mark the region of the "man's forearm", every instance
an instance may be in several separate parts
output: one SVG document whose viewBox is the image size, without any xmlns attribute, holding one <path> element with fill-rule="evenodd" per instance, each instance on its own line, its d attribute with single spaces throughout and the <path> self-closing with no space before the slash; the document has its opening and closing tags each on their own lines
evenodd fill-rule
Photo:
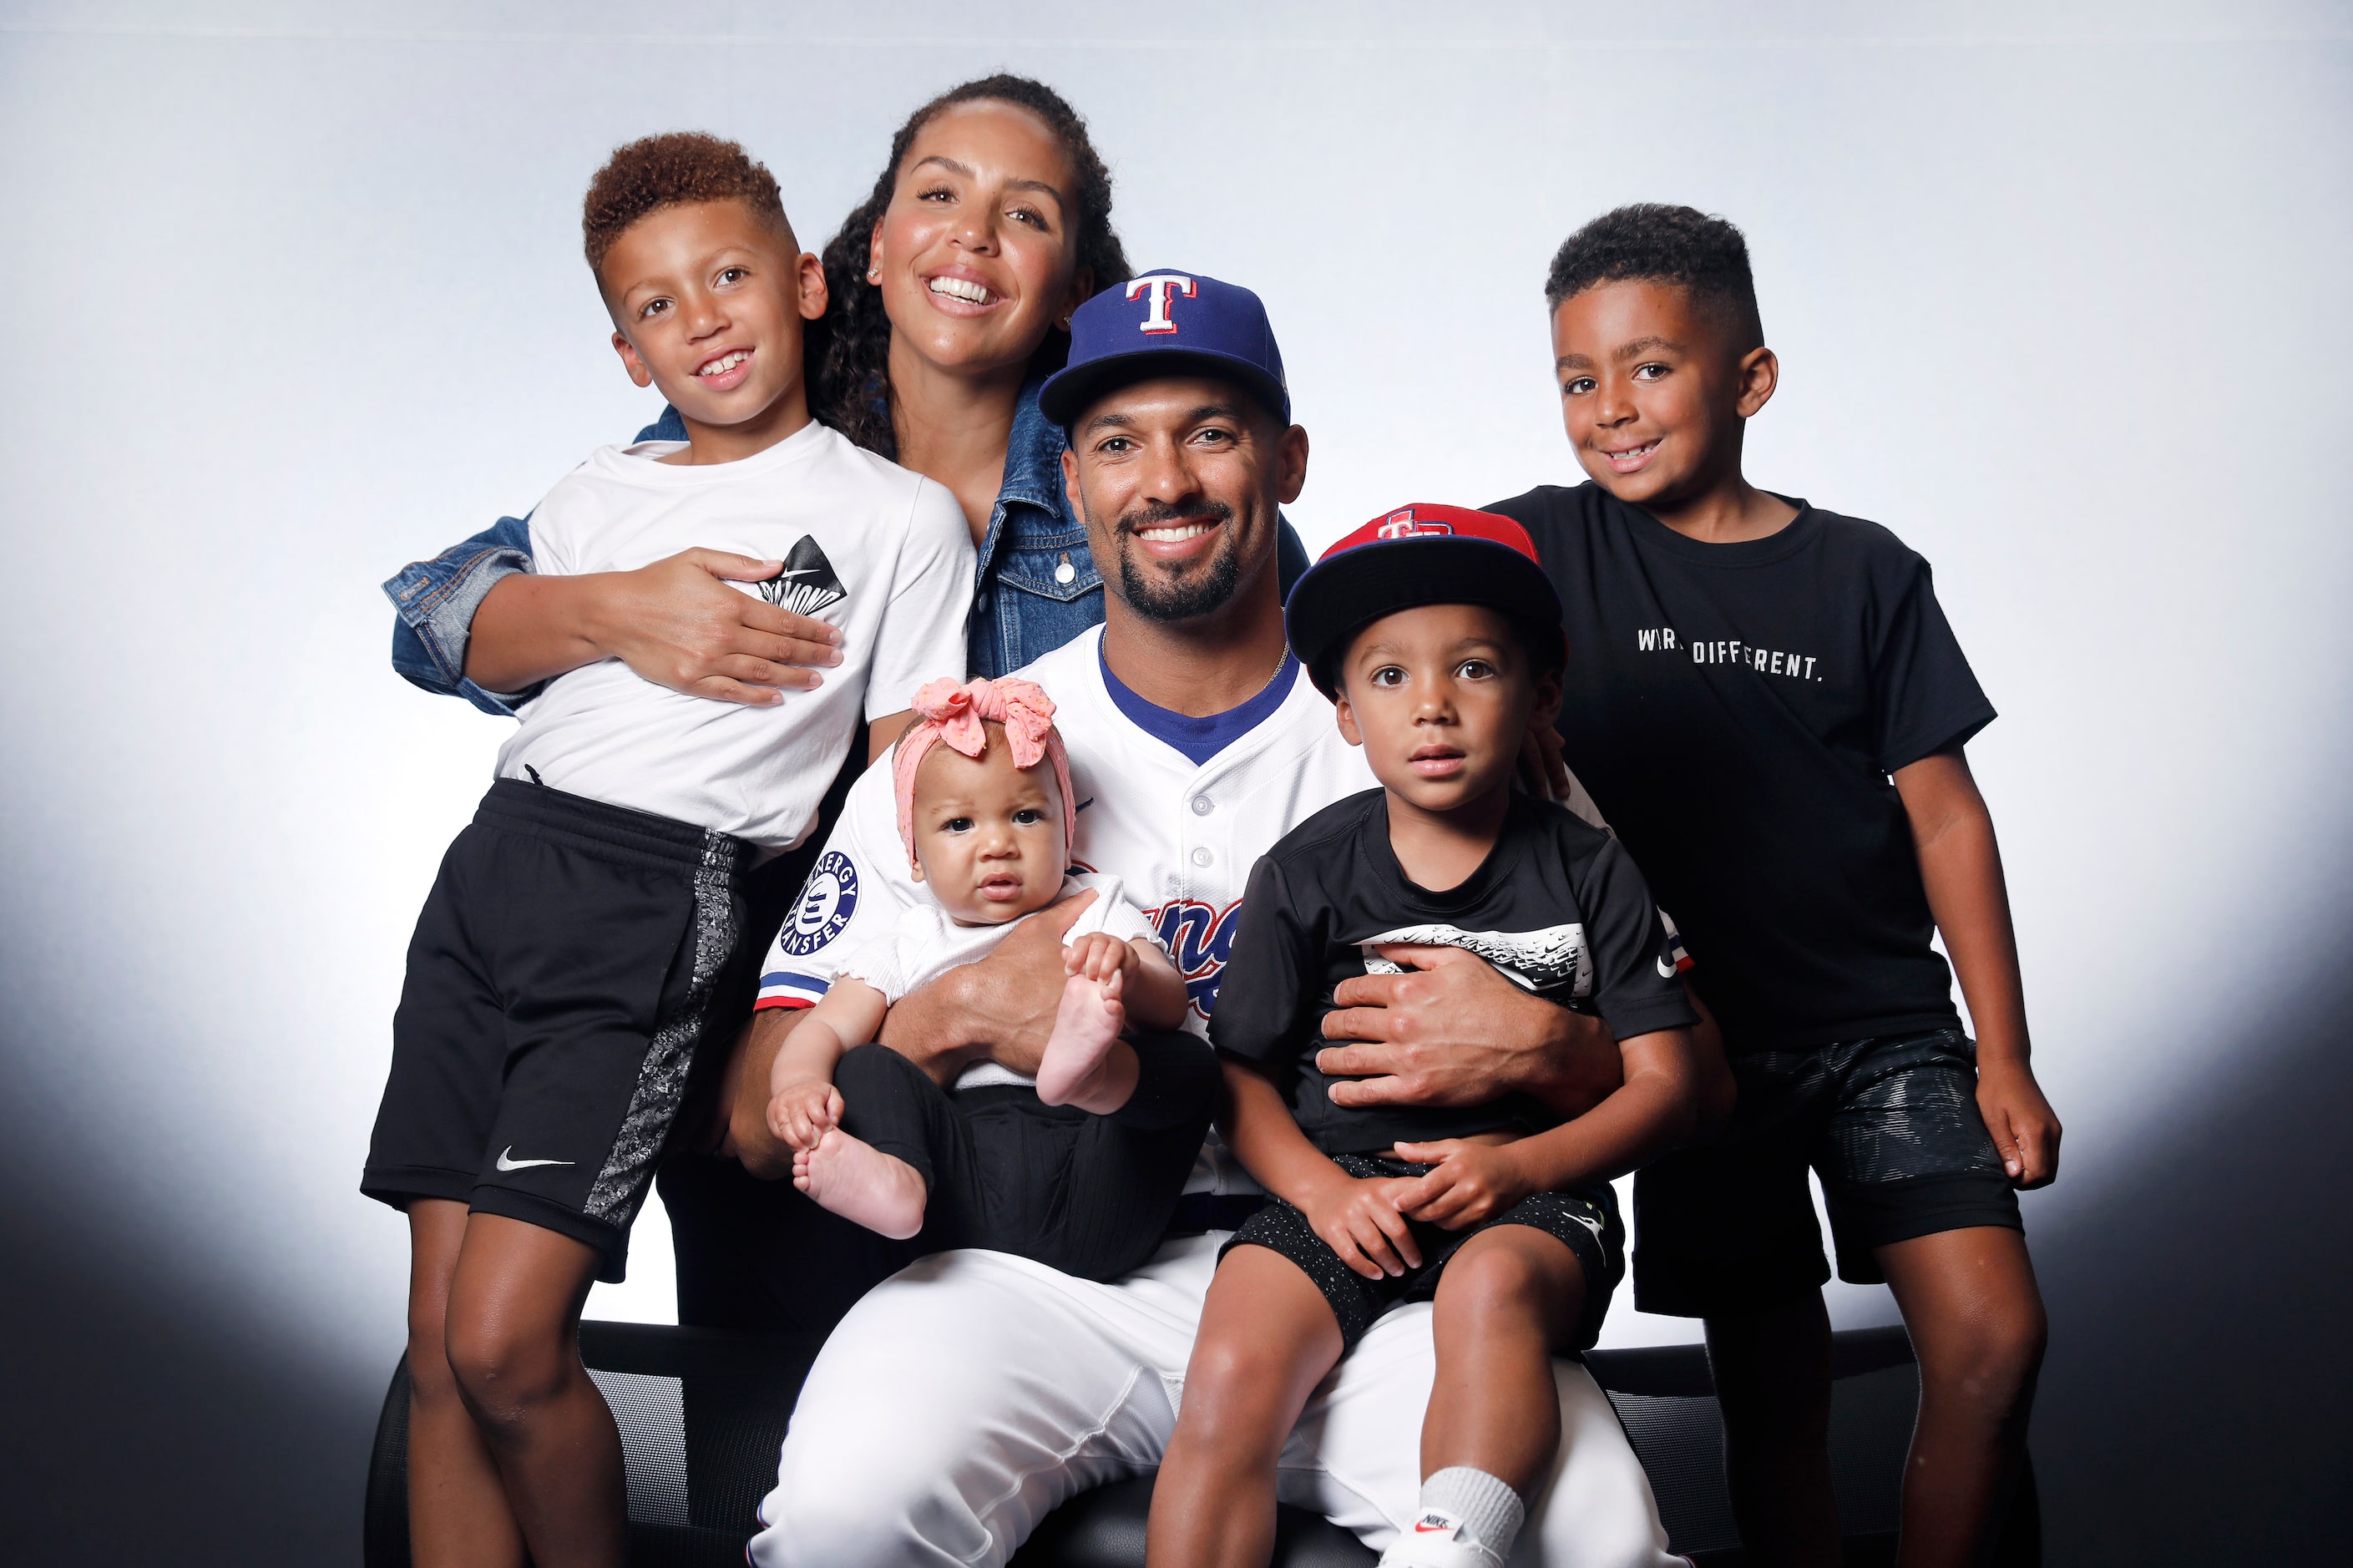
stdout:
<svg viewBox="0 0 2353 1568">
<path fill-rule="evenodd" d="M 1535 1038 L 1518 1057 L 1521 1081 L 1513 1086 L 1558 1114 L 1572 1118 L 1583 1116 L 1620 1088 L 1624 1080 L 1622 1057 L 1617 1042 L 1600 1020 L 1531 996 L 1530 1028 Z"/>
<path fill-rule="evenodd" d="M 981 965 L 956 968 L 892 1005 L 880 1032 L 880 1042 L 906 1058 L 943 1085 L 951 1083 L 964 1068 L 984 1059 L 993 1060 L 1013 1071 L 1034 1076 L 1042 1054 L 1043 1040 L 1009 1016 Z"/>
<path fill-rule="evenodd" d="M 756 1011 L 735 1043 L 721 1079 L 722 1129 L 718 1151 L 737 1159 L 753 1175 L 773 1180 L 791 1173 L 792 1151 L 770 1131 L 765 1114 L 770 1096 L 773 1065 L 783 1047 L 807 1013 L 806 1008 L 772 1007 Z"/>
</svg>

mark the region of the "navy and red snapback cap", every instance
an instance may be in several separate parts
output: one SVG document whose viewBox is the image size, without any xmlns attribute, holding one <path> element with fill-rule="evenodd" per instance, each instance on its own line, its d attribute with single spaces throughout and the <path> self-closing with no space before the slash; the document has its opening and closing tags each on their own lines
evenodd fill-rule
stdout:
<svg viewBox="0 0 2353 1568">
<path fill-rule="evenodd" d="M 1082 304 L 1071 316 L 1070 359 L 1040 389 L 1040 405 L 1047 417 L 1067 428 L 1099 395 L 1119 385 L 1155 375 L 1208 374 L 1233 379 L 1246 385 L 1288 425 L 1290 405 L 1282 359 L 1262 302 L 1252 290 L 1201 275 L 1175 269 L 1155 269 L 1103 290 Z"/>
<path fill-rule="evenodd" d="M 1364 626 L 1402 610 L 1433 604 L 1472 604 L 1493 609 L 1535 631 L 1561 626 L 1561 603 L 1527 533 L 1519 522 L 1503 515 L 1441 504 L 1416 503 L 1384 513 L 1335 542 L 1294 584 L 1284 609 L 1291 647 L 1324 695 L 1335 695 L 1335 667 L 1355 634 Z"/>
</svg>

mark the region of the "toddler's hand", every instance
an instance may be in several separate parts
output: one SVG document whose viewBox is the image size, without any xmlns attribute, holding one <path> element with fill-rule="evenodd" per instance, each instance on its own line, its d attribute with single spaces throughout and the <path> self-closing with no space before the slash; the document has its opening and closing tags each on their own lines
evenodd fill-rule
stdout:
<svg viewBox="0 0 2353 1568">
<path fill-rule="evenodd" d="M 1064 951 L 1066 973 L 1084 975 L 1099 984 L 1106 984 L 1139 966 L 1139 961 L 1133 948 L 1124 940 L 1104 931 L 1094 931 L 1067 943 Z"/>
<path fill-rule="evenodd" d="M 1512 1145 L 1493 1145 L 1458 1140 L 1392 1145 L 1397 1158 L 1436 1168 L 1408 1184 L 1411 1189 L 1400 1204 L 1404 1213 L 1414 1218 L 1451 1231 L 1474 1225 L 1507 1210 L 1536 1189 L 1523 1171 Z"/>
<path fill-rule="evenodd" d="M 1418 1184 L 1413 1178 L 1343 1179 L 1313 1196 L 1301 1209 L 1314 1230 L 1351 1269 L 1368 1279 L 1397 1276 L 1421 1266 L 1421 1254 L 1398 1205 Z"/>
<path fill-rule="evenodd" d="M 766 1114 L 769 1131 L 797 1152 L 812 1151 L 827 1131 L 838 1127 L 844 1105 L 835 1085 L 822 1079 L 804 1079 L 778 1089 L 772 1097 Z"/>
</svg>

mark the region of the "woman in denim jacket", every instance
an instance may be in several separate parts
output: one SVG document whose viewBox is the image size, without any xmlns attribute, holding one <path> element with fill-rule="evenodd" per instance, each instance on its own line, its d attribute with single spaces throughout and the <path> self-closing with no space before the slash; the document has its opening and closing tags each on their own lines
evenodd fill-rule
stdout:
<svg viewBox="0 0 2353 1568">
<path fill-rule="evenodd" d="M 1067 356 L 1069 313 L 1097 289 L 1126 281 L 1131 269 L 1110 220 L 1111 182 L 1081 120 L 1056 92 L 1030 79 L 1000 74 L 957 86 L 918 110 L 894 137 L 889 166 L 823 252 L 832 309 L 808 333 L 806 354 L 816 414 L 857 443 L 943 483 L 958 497 L 973 531 L 979 563 L 968 640 L 970 674 L 996 677 L 1025 665 L 1103 620 L 1102 588 L 1081 520 L 1069 515 L 1060 470 L 1063 433 L 1039 412 L 1037 390 Z M 691 551 L 633 572 L 564 577 L 533 574 L 527 520 L 507 519 L 432 560 L 409 565 L 384 586 L 396 607 L 393 666 L 415 684 L 508 714 L 548 679 L 597 659 L 618 657 L 642 677 L 681 691 L 745 703 L 771 703 L 834 660 L 826 628 L 723 585 L 720 578 L 754 578 L 754 563 L 720 551 Z M 1285 586 L 1305 567 L 1304 551 L 1285 524 L 1281 551 Z M 674 410 L 638 438 L 683 439 Z"/>
<path fill-rule="evenodd" d="M 1094 290 L 1125 281 L 1131 270 L 1110 221 L 1111 184 L 1080 120 L 1056 93 L 1029 79 L 999 75 L 956 87 L 915 112 L 895 138 L 884 174 L 823 253 L 832 306 L 805 340 L 814 412 L 853 441 L 944 483 L 961 501 L 977 546 L 978 575 L 967 643 L 971 673 L 996 677 L 1029 663 L 1103 619 L 1103 590 L 1081 520 L 1070 515 L 1060 474 L 1064 436 L 1039 409 L 1039 386 L 1067 357 L 1069 313 Z M 532 571 L 527 520 L 502 518 L 492 529 L 393 578 L 395 668 L 417 685 L 507 714 L 554 676 L 607 657 L 670 689 L 747 704 L 776 701 L 833 660 L 827 629 L 723 584 L 772 570 L 727 552 L 694 550 L 630 573 L 544 577 Z M 735 1330 L 826 1331 L 869 1287 L 909 1260 L 909 1249 L 820 1211 L 787 1183 L 757 1181 L 712 1147 L 724 1124 L 724 1072 L 696 1094 L 702 1131 L 664 1159 L 659 1179 L 676 1251 L 679 1321 Z M 743 963 L 714 1005 L 748 1014 L 760 961 L 828 832 L 864 754 L 849 755 L 808 842 L 755 874 Z M 1284 586 L 1305 569 L 1305 552 L 1285 525 L 1280 552 Z M 684 437 L 674 411 L 638 439 Z"/>
</svg>

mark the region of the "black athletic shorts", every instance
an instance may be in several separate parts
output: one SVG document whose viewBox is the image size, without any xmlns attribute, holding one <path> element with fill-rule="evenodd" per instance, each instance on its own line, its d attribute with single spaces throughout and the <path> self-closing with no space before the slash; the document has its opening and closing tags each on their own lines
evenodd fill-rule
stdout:
<svg viewBox="0 0 2353 1568">
<path fill-rule="evenodd" d="M 1739 1095 L 1730 1126 L 1719 1142 L 1666 1155 L 1637 1173 L 1634 1195 L 1636 1302 L 1642 1311 L 1690 1317 L 1754 1310 L 1818 1288 L 1831 1277 L 1806 1176 L 1809 1166 L 1820 1176 L 1843 1280 L 1883 1283 L 1873 1249 L 1896 1242 L 1974 1226 L 2022 1228 L 2017 1199 L 1976 1103 L 1975 1044 L 1956 1028 L 1918 1034 L 1862 1039 L 1800 1051 L 1747 1054 L 1730 1058 Z"/>
<path fill-rule="evenodd" d="M 1534 1194 L 1507 1211 L 1459 1231 L 1416 1221 L 1408 1222 L 1424 1259 L 1422 1266 L 1401 1276 L 1368 1279 L 1351 1268 L 1315 1231 L 1301 1209 L 1276 1199 L 1243 1224 L 1220 1250 L 1220 1259 L 1236 1246 L 1255 1245 L 1273 1250 L 1299 1266 L 1316 1286 L 1335 1311 L 1346 1349 L 1352 1349 L 1375 1321 L 1395 1305 L 1433 1298 L 1446 1265 L 1472 1236 L 1504 1224 L 1531 1226 L 1562 1241 L 1576 1255 L 1586 1279 L 1582 1314 L 1566 1351 L 1583 1351 L 1594 1344 L 1624 1268 L 1623 1230 L 1614 1194 L 1605 1184 L 1589 1188 Z M 1340 1154 L 1332 1158 L 1346 1173 L 1359 1179 L 1420 1176 L 1435 1167 L 1378 1155 Z"/>
<path fill-rule="evenodd" d="M 744 929 L 743 885 L 759 854 L 754 846 L 725 835 L 518 781 L 499 780 L 448 851 L 416 928 L 394 1029 L 393 1058 L 361 1189 L 396 1208 L 417 1197 L 444 1198 L 560 1232 L 602 1251 L 601 1279 L 622 1279 L 628 1231 L 677 1116 L 707 1029 L 723 1037 L 736 1019 L 714 1018 L 711 998 Z"/>
</svg>

